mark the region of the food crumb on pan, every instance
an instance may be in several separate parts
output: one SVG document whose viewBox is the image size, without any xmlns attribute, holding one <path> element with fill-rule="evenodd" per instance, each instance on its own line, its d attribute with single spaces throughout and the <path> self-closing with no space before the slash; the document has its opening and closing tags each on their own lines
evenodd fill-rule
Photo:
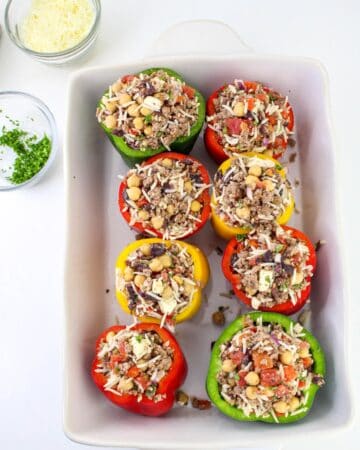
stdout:
<svg viewBox="0 0 360 450">
<path fill-rule="evenodd" d="M 203 410 L 207 410 L 211 408 L 212 406 L 210 401 L 205 399 L 199 399 L 196 397 L 192 397 L 191 400 L 192 407 L 196 409 Z"/>
<path fill-rule="evenodd" d="M 315 251 L 318 251 L 322 246 L 326 244 L 326 241 L 324 240 L 318 240 L 315 245 Z"/>
<path fill-rule="evenodd" d="M 233 290 L 232 289 L 227 292 L 223 292 L 219 293 L 219 296 L 230 299 L 235 295 Z"/>
<path fill-rule="evenodd" d="M 176 400 L 177 404 L 178 404 L 182 406 L 187 406 L 189 401 L 189 397 L 184 391 L 180 390 L 179 389 L 176 393 Z"/>
<path fill-rule="evenodd" d="M 297 155 L 297 153 L 291 153 L 289 156 L 289 163 L 291 163 L 295 162 Z"/>
<path fill-rule="evenodd" d="M 292 138 L 289 138 L 287 142 L 289 146 L 289 147 L 294 148 L 296 145 L 296 140 Z"/>
<path fill-rule="evenodd" d="M 217 255 L 222 256 L 223 254 L 223 249 L 222 251 L 221 247 L 217 246 L 215 249 L 215 250 L 217 254 Z"/>
</svg>

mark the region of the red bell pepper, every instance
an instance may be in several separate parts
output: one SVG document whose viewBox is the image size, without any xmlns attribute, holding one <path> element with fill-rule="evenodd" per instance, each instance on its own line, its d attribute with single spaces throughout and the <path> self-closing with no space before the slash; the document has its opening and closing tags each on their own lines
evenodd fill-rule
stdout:
<svg viewBox="0 0 360 450">
<path fill-rule="evenodd" d="M 95 355 L 91 368 L 91 375 L 96 385 L 103 394 L 112 402 L 116 405 L 133 413 L 149 416 L 160 416 L 168 412 L 172 407 L 175 401 L 175 396 L 176 390 L 184 383 L 187 373 L 187 363 L 180 347 L 174 336 L 166 329 L 154 323 L 139 323 L 130 328 L 136 331 L 151 331 L 155 332 L 159 335 L 163 342 L 169 342 L 169 346 L 173 351 L 173 358 L 172 365 L 167 373 L 158 383 L 156 394 L 164 395 L 164 398 L 156 402 L 144 395 L 139 402 L 136 395 L 124 394 L 118 395 L 110 391 L 105 390 L 104 386 L 108 380 L 105 375 L 96 371 L 100 362 L 98 358 L 98 353 L 101 348 L 101 343 L 105 341 L 108 333 L 111 332 L 117 333 L 127 327 L 118 325 L 113 326 L 105 330 L 98 338 L 96 342 Z M 134 375 L 138 367 L 134 366 L 129 369 Z M 140 384 L 143 381 L 139 380 Z"/>
<path fill-rule="evenodd" d="M 210 177 L 204 165 L 199 161 L 191 156 L 173 152 L 168 152 L 151 157 L 141 165 L 143 166 L 148 165 L 160 159 L 170 159 L 183 161 L 184 160 L 190 160 L 199 164 L 199 174 L 204 184 L 210 185 Z M 211 213 L 209 189 L 205 189 L 200 195 L 197 200 L 204 205 L 201 211 L 200 222 L 195 222 L 194 229 L 185 236 L 180 237 L 183 239 L 191 236 L 198 232 L 207 222 Z M 126 207 L 125 194 L 127 187 L 125 178 L 121 183 L 119 187 L 118 202 L 119 208 L 122 215 L 128 224 L 130 223 L 130 212 L 123 209 Z M 163 234 L 158 230 L 150 226 L 144 227 L 143 223 L 139 222 L 136 222 L 130 226 L 139 233 L 149 234 L 145 231 L 150 230 L 151 235 L 162 238 Z M 139 206 L 143 206 L 147 202 L 144 198 Z"/>
<path fill-rule="evenodd" d="M 220 164 L 230 157 L 226 154 L 221 143 L 221 140 L 219 136 L 214 130 L 207 126 L 204 133 L 204 140 L 206 148 L 211 157 L 219 164 Z M 222 90 L 227 86 L 224 85 L 211 94 L 206 103 L 206 116 L 213 116 L 216 112 L 214 101 Z M 273 158 L 277 159 L 281 156 L 282 152 L 276 152 L 276 149 L 282 147 L 284 150 L 287 146 L 287 141 L 282 137 L 277 137 L 274 144 L 269 144 L 267 148 L 270 150 L 274 149 Z M 292 109 L 288 103 L 289 109 L 288 114 L 282 116 L 288 120 L 288 130 L 292 131 L 294 127 L 294 114 Z M 247 124 L 250 120 L 243 118 L 234 118 L 237 122 L 232 122 L 230 128 L 234 128 L 237 129 L 241 123 Z M 256 89 L 258 83 L 249 81 L 244 81 L 243 84 L 248 91 Z M 248 110 L 252 110 L 254 106 L 254 99 L 250 98 L 248 102 Z M 260 93 L 257 97 L 260 101 L 264 101 L 264 99 Z M 270 92 L 269 88 L 264 86 L 263 88 L 265 92 Z M 272 120 L 272 116 L 271 115 L 269 119 L 270 124 Z"/>
<path fill-rule="evenodd" d="M 231 270 L 231 264 L 232 256 L 240 251 L 244 248 L 244 244 L 235 237 L 230 240 L 224 252 L 222 263 L 222 270 L 226 278 L 232 285 L 233 290 L 235 294 L 242 302 L 251 307 L 251 300 L 246 293 L 238 288 L 238 286 L 241 280 L 241 276 Z M 309 297 L 311 289 L 310 276 L 306 280 L 308 283 L 301 292 L 300 297 L 297 297 L 297 301 L 295 305 L 291 302 L 291 299 L 273 306 L 271 307 L 266 307 L 260 306 L 258 310 L 266 312 L 275 312 L 290 315 L 300 310 L 304 305 Z M 314 247 L 309 238 L 303 233 L 301 231 L 291 227 L 283 225 L 282 227 L 285 231 L 288 230 L 292 231 L 292 236 L 302 241 L 309 248 L 309 256 L 306 262 L 306 265 L 312 265 L 314 273 L 316 266 L 316 255 Z"/>
</svg>

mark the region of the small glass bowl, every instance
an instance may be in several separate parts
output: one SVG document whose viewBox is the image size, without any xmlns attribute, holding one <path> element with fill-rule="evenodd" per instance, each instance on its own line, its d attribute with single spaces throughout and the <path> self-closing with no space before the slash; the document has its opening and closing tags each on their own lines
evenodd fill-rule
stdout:
<svg viewBox="0 0 360 450">
<path fill-rule="evenodd" d="M 49 53 L 37 52 L 26 47 L 21 38 L 20 28 L 21 24 L 29 12 L 32 0 L 8 0 L 5 11 L 5 28 L 9 37 L 16 46 L 35 59 L 44 63 L 51 64 L 62 64 L 67 63 L 85 54 L 90 48 L 95 41 L 98 34 L 98 30 L 101 14 L 101 5 L 100 0 L 88 0 L 94 9 L 94 21 L 87 35 L 80 43 L 73 47 L 60 52 Z"/>
<path fill-rule="evenodd" d="M 5 126 L 8 130 L 16 127 L 27 132 L 31 135 L 36 135 L 40 140 L 46 134 L 49 138 L 51 142 L 51 150 L 48 159 L 40 171 L 30 179 L 20 184 L 13 184 L 6 178 L 11 175 L 12 171 L 8 169 L 12 164 L 16 156 L 12 149 L 0 145 L 0 191 L 9 191 L 36 184 L 49 168 L 54 160 L 58 145 L 58 140 L 56 127 L 54 118 L 51 112 L 48 108 L 41 100 L 26 93 L 15 91 L 0 92 L 0 136 L 2 133 L 2 127 Z"/>
</svg>

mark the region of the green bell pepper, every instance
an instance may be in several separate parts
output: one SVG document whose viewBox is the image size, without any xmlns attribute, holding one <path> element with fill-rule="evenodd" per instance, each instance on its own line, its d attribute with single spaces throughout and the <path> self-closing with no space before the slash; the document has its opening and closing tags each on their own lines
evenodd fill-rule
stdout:
<svg viewBox="0 0 360 450">
<path fill-rule="evenodd" d="M 241 410 L 225 401 L 221 395 L 217 379 L 217 375 L 221 368 L 220 346 L 225 343 L 231 340 L 234 335 L 246 326 L 246 319 L 249 318 L 255 322 L 258 318 L 262 318 L 263 324 L 270 323 L 279 324 L 288 333 L 296 323 L 286 316 L 277 313 L 253 312 L 239 317 L 227 327 L 219 337 L 213 347 L 206 383 L 207 392 L 210 398 L 217 408 L 224 414 L 236 420 L 243 421 L 259 421 L 271 423 L 289 423 L 297 421 L 301 419 L 307 415 L 313 404 L 314 398 L 319 386 L 313 382 L 310 385 L 307 389 L 303 391 L 307 398 L 307 402 L 301 406 L 299 414 L 286 416 L 284 415 L 278 416 L 276 421 L 272 415 L 265 417 L 258 417 L 254 414 L 247 415 Z M 312 371 L 317 375 L 321 377 L 325 376 L 325 356 L 318 342 L 311 333 L 304 329 L 300 332 L 304 334 L 302 340 L 309 342 L 311 354 L 314 362 Z"/>
<path fill-rule="evenodd" d="M 141 150 L 131 148 L 122 137 L 112 133 L 113 132 L 102 123 L 99 123 L 116 149 L 120 154 L 128 166 L 132 167 L 136 164 L 140 164 L 145 160 L 160 153 L 168 151 L 163 145 L 156 149 L 147 149 L 143 151 Z M 197 138 L 202 128 L 205 118 L 205 101 L 202 95 L 199 91 L 195 90 L 195 96 L 199 103 L 198 118 L 191 128 L 189 135 L 179 137 L 170 145 L 171 151 L 179 153 L 189 154 L 194 145 Z M 173 77 L 182 81 L 185 79 L 179 74 L 171 69 L 163 68 L 150 68 L 137 73 L 149 74 L 161 70 Z M 97 106 L 101 104 L 101 98 Z M 106 95 L 107 91 L 103 94 Z"/>
</svg>

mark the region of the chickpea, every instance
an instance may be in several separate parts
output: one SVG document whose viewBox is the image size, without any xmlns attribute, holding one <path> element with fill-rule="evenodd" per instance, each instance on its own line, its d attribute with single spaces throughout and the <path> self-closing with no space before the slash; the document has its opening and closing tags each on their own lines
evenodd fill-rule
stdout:
<svg viewBox="0 0 360 450">
<path fill-rule="evenodd" d="M 145 280 L 145 276 L 143 275 L 141 275 L 137 274 L 134 279 L 134 284 L 139 288 L 141 288 Z"/>
<path fill-rule="evenodd" d="M 192 185 L 191 181 L 186 181 L 184 185 L 184 188 L 187 193 L 190 193 L 192 189 Z"/>
<path fill-rule="evenodd" d="M 127 282 L 132 281 L 134 277 L 133 269 L 131 267 L 127 266 L 126 267 L 124 271 L 124 280 Z"/>
<path fill-rule="evenodd" d="M 138 216 L 141 220 L 145 221 L 149 219 L 149 212 L 143 209 L 138 212 Z"/>
<path fill-rule="evenodd" d="M 138 117 L 140 115 L 138 106 L 135 104 L 131 104 L 128 108 L 127 110 L 128 114 L 132 117 Z"/>
<path fill-rule="evenodd" d="M 117 105 L 115 101 L 108 101 L 106 104 L 106 110 L 110 112 L 111 114 L 115 112 L 117 108 Z"/>
<path fill-rule="evenodd" d="M 118 100 L 120 105 L 123 105 L 128 103 L 132 100 L 130 95 L 126 93 L 123 93 L 119 95 L 119 100 Z"/>
<path fill-rule="evenodd" d="M 173 297 L 173 292 L 170 286 L 166 286 L 162 294 L 162 297 L 165 299 L 169 299 Z"/>
<path fill-rule="evenodd" d="M 236 366 L 231 359 L 227 359 L 222 362 L 222 366 L 221 367 L 224 372 L 228 372 L 229 373 L 233 371 L 236 367 Z"/>
<path fill-rule="evenodd" d="M 139 95 L 136 99 L 136 101 L 140 106 L 142 104 L 144 99 Z"/>
<path fill-rule="evenodd" d="M 153 132 L 153 130 L 151 126 L 148 126 L 144 128 L 144 133 L 146 136 L 150 136 Z"/>
<path fill-rule="evenodd" d="M 121 81 L 115 81 L 117 82 L 113 83 L 112 88 L 111 86 L 112 92 L 116 93 L 120 91 L 122 87 L 122 85 Z"/>
<path fill-rule="evenodd" d="M 173 279 L 177 284 L 181 286 L 181 284 L 182 286 L 184 282 L 182 277 L 178 275 L 175 275 L 173 278 Z"/>
<path fill-rule="evenodd" d="M 175 211 L 175 210 L 174 206 L 170 204 L 169 206 L 168 204 L 167 210 L 168 214 L 173 215 Z"/>
<path fill-rule="evenodd" d="M 140 130 L 142 130 L 144 127 L 144 122 L 142 118 L 140 117 L 136 117 L 133 122 L 135 129 Z"/>
<path fill-rule="evenodd" d="M 139 187 L 141 183 L 141 179 L 136 174 L 132 174 L 131 176 L 127 178 L 127 185 L 129 188 L 134 187 Z"/>
<path fill-rule="evenodd" d="M 149 244 L 143 244 L 140 248 L 141 251 L 144 256 L 150 256 L 151 254 L 151 245 Z"/>
<path fill-rule="evenodd" d="M 151 219 L 152 226 L 156 229 L 160 229 L 163 225 L 164 223 L 164 219 L 160 216 L 156 216 Z"/>
<path fill-rule="evenodd" d="M 154 272 L 159 272 L 163 269 L 163 265 L 159 258 L 155 258 L 153 259 L 152 259 L 149 265 L 150 269 Z"/>
<path fill-rule="evenodd" d="M 248 386 L 245 391 L 245 394 L 248 399 L 253 400 L 257 398 L 257 388 L 253 386 Z"/>
<path fill-rule="evenodd" d="M 290 365 L 293 361 L 293 354 L 289 351 L 284 351 L 284 352 L 280 354 L 280 361 L 284 364 L 286 365 Z"/>
<path fill-rule="evenodd" d="M 112 331 L 111 331 L 107 333 L 106 336 L 106 341 L 109 342 L 112 340 L 115 335 L 116 334 Z"/>
<path fill-rule="evenodd" d="M 110 115 L 106 116 L 104 123 L 107 128 L 112 129 L 116 128 L 117 122 L 117 120 L 115 116 L 113 115 Z"/>
<path fill-rule="evenodd" d="M 265 395 L 270 398 L 274 396 L 275 395 L 273 390 L 269 388 L 267 388 L 263 391 L 264 395 Z"/>
<path fill-rule="evenodd" d="M 270 180 L 264 180 L 263 183 L 264 188 L 265 186 L 266 191 L 270 191 L 269 192 L 273 191 L 275 187 L 274 183 Z"/>
<path fill-rule="evenodd" d="M 306 348 L 301 348 L 299 352 L 299 356 L 302 358 L 305 358 L 310 356 L 310 354 L 308 348 L 304 347 Z"/>
<path fill-rule="evenodd" d="M 243 102 L 237 102 L 234 107 L 233 110 L 234 114 L 239 117 L 242 117 L 244 114 L 245 109 L 244 104 Z"/>
<path fill-rule="evenodd" d="M 198 201 L 197 200 L 193 200 L 191 203 L 191 204 L 190 208 L 192 212 L 199 212 L 201 209 L 202 208 L 202 204 Z"/>
<path fill-rule="evenodd" d="M 143 107 L 140 109 L 140 113 L 144 116 L 150 115 L 152 112 L 151 110 L 145 107 Z"/>
<path fill-rule="evenodd" d="M 273 404 L 273 409 L 274 407 L 275 412 L 282 414 L 286 413 L 288 410 L 288 406 L 286 402 L 282 401 L 278 401 Z"/>
<path fill-rule="evenodd" d="M 289 410 L 292 412 L 299 408 L 300 404 L 300 402 L 299 398 L 293 396 L 289 403 Z"/>
<path fill-rule="evenodd" d="M 292 280 L 292 285 L 300 284 L 303 281 L 304 277 L 302 272 L 296 271 L 294 276 Z"/>
<path fill-rule="evenodd" d="M 171 267 L 172 263 L 172 259 L 169 255 L 165 254 L 159 257 L 159 259 L 162 264 L 164 268 L 168 268 Z"/>
<path fill-rule="evenodd" d="M 167 98 L 167 94 L 166 94 L 163 92 L 158 92 L 160 93 L 155 93 L 154 96 L 156 98 L 160 100 L 162 101 L 160 102 L 164 102 Z"/>
<path fill-rule="evenodd" d="M 250 296 L 254 295 L 257 291 L 257 290 L 249 286 L 245 287 L 245 289 L 246 293 L 250 295 Z"/>
<path fill-rule="evenodd" d="M 253 175 L 247 175 L 245 179 L 245 183 L 246 185 L 251 187 L 254 188 L 259 181 L 258 177 L 257 177 Z"/>
<path fill-rule="evenodd" d="M 248 171 L 249 175 L 253 175 L 257 177 L 259 177 L 262 173 L 262 169 L 260 166 L 256 165 L 253 165 L 255 166 L 251 166 Z"/>
<path fill-rule="evenodd" d="M 274 169 L 272 168 L 268 168 L 267 170 L 266 168 L 265 174 L 269 176 L 273 176 L 274 174 Z"/>
<path fill-rule="evenodd" d="M 185 295 L 186 295 L 190 296 L 192 293 L 194 289 L 194 286 L 192 284 L 185 281 L 184 287 L 184 291 Z"/>
<path fill-rule="evenodd" d="M 171 168 L 173 164 L 173 163 L 172 159 L 168 158 L 164 158 L 161 162 L 162 166 L 167 168 Z"/>
<path fill-rule="evenodd" d="M 260 383 L 260 379 L 257 373 L 253 371 L 251 371 L 245 376 L 245 380 L 248 385 L 252 386 L 256 386 Z"/>
<path fill-rule="evenodd" d="M 131 379 L 121 378 L 118 385 L 117 389 L 120 391 L 130 391 L 134 386 L 134 385 Z"/>
<path fill-rule="evenodd" d="M 247 220 L 250 218 L 250 210 L 247 206 L 240 208 L 236 208 L 236 212 L 235 210 L 237 216 L 242 219 Z"/>
<path fill-rule="evenodd" d="M 141 190 L 137 187 L 131 187 L 126 190 L 128 196 L 130 200 L 135 201 L 136 201 L 140 198 L 141 194 Z"/>
</svg>

